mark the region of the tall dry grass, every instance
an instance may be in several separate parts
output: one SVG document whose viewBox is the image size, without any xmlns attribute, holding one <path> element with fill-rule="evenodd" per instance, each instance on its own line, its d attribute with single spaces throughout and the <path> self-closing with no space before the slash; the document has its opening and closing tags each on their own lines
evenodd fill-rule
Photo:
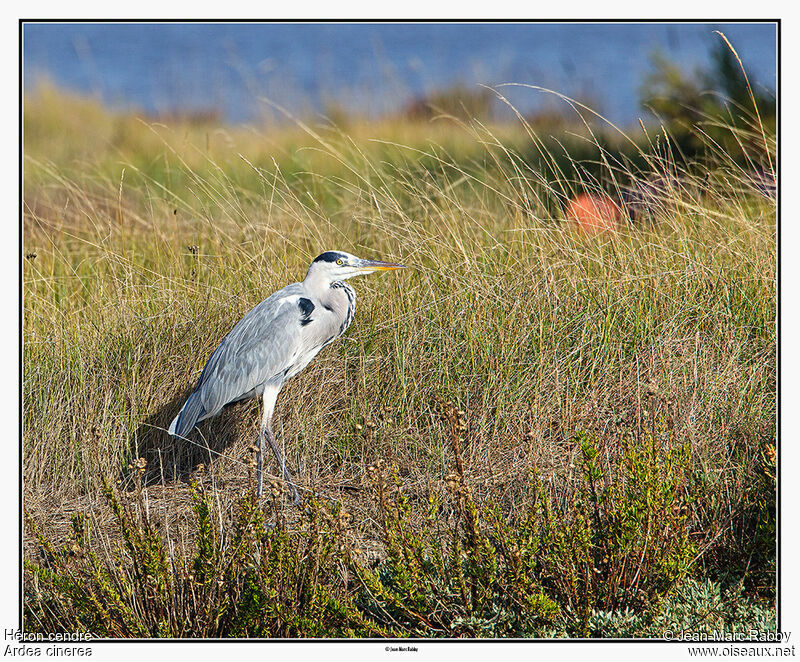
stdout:
<svg viewBox="0 0 800 662">
<path fill-rule="evenodd" d="M 705 158 L 690 164 L 674 160 L 666 131 L 612 139 L 634 145 L 634 160 L 622 157 L 584 128 L 579 142 L 589 157 L 579 161 L 522 122 L 515 127 L 448 121 L 362 125 L 343 131 L 326 124 L 260 131 L 189 125 L 165 126 L 112 115 L 90 104 L 44 95 L 26 104 L 24 247 L 24 492 L 26 509 L 44 528 L 63 535 L 73 510 L 93 511 L 100 531 L 111 519 L 99 496 L 103 477 L 130 488 L 138 458 L 146 458 L 147 505 L 177 550 L 190 544 L 188 477 L 201 475 L 222 514 L 247 487 L 258 416 L 258 403 L 240 404 L 203 429 L 192 443 L 174 441 L 164 432 L 215 346 L 244 313 L 274 290 L 303 277 L 309 261 L 328 248 L 402 262 L 412 267 L 403 273 L 356 280 L 359 301 L 354 326 L 283 389 L 277 406 L 276 433 L 300 486 L 343 503 L 355 514 L 364 548 L 381 557 L 375 504 L 363 497 L 370 466 L 380 459 L 394 466 L 413 502 L 441 493 L 453 463 L 433 403 L 438 395 L 452 401 L 465 413 L 464 471 L 477 495 L 513 516 L 529 507 L 528 475 L 533 468 L 556 504 L 570 502 L 581 454 L 575 432 L 592 433 L 607 464 L 616 464 L 622 440 L 643 439 L 656 423 L 669 429 L 667 445 L 690 448 L 691 470 L 704 487 L 690 514 L 701 566 L 717 574 L 752 545 L 760 512 L 753 484 L 775 439 L 776 204 L 751 167 L 766 160 L 752 148 L 761 129 L 733 129 L 744 154 L 721 153 L 710 143 Z M 587 238 L 561 219 L 560 204 L 572 192 L 604 190 L 614 195 L 636 188 L 658 191 L 618 233 Z M 750 582 L 768 592 L 769 572 Z M 75 103 L 74 112 L 54 112 L 54 103 Z"/>
</svg>

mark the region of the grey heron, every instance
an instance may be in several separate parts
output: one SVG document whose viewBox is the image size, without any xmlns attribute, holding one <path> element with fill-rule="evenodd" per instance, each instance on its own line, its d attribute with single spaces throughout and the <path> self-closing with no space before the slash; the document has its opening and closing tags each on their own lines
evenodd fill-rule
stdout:
<svg viewBox="0 0 800 662">
<path fill-rule="evenodd" d="M 195 388 L 169 427 L 169 435 L 185 438 L 199 422 L 217 415 L 226 405 L 259 396 L 263 397 L 263 409 L 256 457 L 258 498 L 263 495 L 263 464 L 264 440 L 268 441 L 279 464 L 284 478 L 291 489 L 295 504 L 301 503 L 300 495 L 277 445 L 272 428 L 272 419 L 278 394 L 286 381 L 304 369 L 318 352 L 345 332 L 353 320 L 356 298 L 355 290 L 345 282 L 349 278 L 378 271 L 405 268 L 399 264 L 362 259 L 341 251 L 327 251 L 318 256 L 311 264 L 303 281 L 291 284 L 276 292 L 250 310 L 232 329 L 208 359 Z"/>
</svg>

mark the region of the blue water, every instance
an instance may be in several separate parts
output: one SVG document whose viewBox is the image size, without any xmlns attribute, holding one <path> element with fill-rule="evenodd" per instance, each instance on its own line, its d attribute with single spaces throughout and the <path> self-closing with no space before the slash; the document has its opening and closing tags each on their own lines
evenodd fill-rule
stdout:
<svg viewBox="0 0 800 662">
<path fill-rule="evenodd" d="M 776 86 L 776 26 L 771 24 L 576 24 L 489 23 L 317 24 L 194 23 L 126 24 L 30 23 L 23 26 L 23 65 L 26 90 L 43 76 L 67 89 L 96 95 L 115 107 L 134 108 L 151 113 L 215 110 L 232 122 L 248 121 L 272 110 L 262 99 L 270 99 L 294 113 L 318 112 L 332 106 L 371 115 L 395 111 L 420 94 L 457 83 L 495 85 L 511 82 L 537 85 L 585 100 L 615 122 L 630 124 L 643 113 L 638 103 L 640 87 L 652 67 L 650 57 L 657 50 L 688 71 L 709 66 L 715 28 L 725 33 L 738 51 L 752 80 L 773 91 Z M 527 89 L 503 88 L 515 105 L 525 112 L 558 105 L 553 97 Z"/>
</svg>

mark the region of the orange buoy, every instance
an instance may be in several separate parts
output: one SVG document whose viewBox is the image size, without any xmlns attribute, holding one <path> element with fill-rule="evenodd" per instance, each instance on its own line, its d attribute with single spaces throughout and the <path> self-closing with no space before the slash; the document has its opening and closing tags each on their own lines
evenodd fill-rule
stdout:
<svg viewBox="0 0 800 662">
<path fill-rule="evenodd" d="M 565 212 L 566 218 L 573 222 L 582 233 L 593 235 L 605 232 L 615 232 L 621 219 L 621 211 L 618 205 L 608 196 L 592 194 L 579 194 L 568 202 Z"/>
</svg>

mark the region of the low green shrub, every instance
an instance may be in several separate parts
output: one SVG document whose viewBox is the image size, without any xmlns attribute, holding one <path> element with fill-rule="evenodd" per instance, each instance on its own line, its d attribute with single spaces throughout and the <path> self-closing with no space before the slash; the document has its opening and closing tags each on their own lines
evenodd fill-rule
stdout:
<svg viewBox="0 0 800 662">
<path fill-rule="evenodd" d="M 455 470 L 445 478 L 446 497 L 431 493 L 422 508 L 406 494 L 397 473 L 382 460 L 369 467 L 372 496 L 377 501 L 384 559 L 367 563 L 352 530 L 351 517 L 340 505 L 312 498 L 302 514 L 289 524 L 277 482 L 262 507 L 251 495 L 242 496 L 229 522 L 223 522 L 201 481 L 193 486 L 194 536 L 192 553 L 183 558 L 168 551 L 163 535 L 146 514 L 141 462 L 137 489 L 129 504 L 105 481 L 103 491 L 120 531 L 116 543 L 101 546 L 84 515 L 73 517 L 71 541 L 57 548 L 29 517 L 27 523 L 41 548 L 41 561 L 26 560 L 25 627 L 32 631 L 88 630 L 101 637 L 450 637 L 657 636 L 669 627 L 748 628 L 773 624 L 774 612 L 762 603 L 742 599 L 742 584 L 723 590 L 718 584 L 693 582 L 689 574 L 698 555 L 688 515 L 696 498 L 689 447 L 672 445 L 670 431 L 656 422 L 636 443 L 624 439 L 614 448 L 585 433 L 574 436 L 581 455 L 570 491 L 556 497 L 534 471 L 531 477 L 532 506 L 515 519 L 474 496 L 462 457 L 466 419 L 453 404 L 437 398 L 437 407 L 446 425 Z"/>
</svg>

